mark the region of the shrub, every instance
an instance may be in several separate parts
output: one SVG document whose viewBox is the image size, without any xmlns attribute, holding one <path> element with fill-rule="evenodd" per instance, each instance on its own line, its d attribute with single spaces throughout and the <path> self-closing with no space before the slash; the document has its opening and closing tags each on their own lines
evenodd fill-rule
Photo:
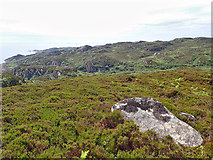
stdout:
<svg viewBox="0 0 213 160">
<path fill-rule="evenodd" d="M 22 83 L 26 83 L 24 79 L 18 76 L 16 76 L 10 73 L 2 73 L 2 87 L 9 87 L 24 84 Z"/>
<path fill-rule="evenodd" d="M 111 129 L 115 128 L 118 124 L 120 124 L 124 123 L 124 119 L 120 112 L 121 111 L 117 111 L 117 110 L 113 112 L 108 115 L 103 119 L 102 124 L 103 124 L 105 128 L 109 128 Z"/>
</svg>

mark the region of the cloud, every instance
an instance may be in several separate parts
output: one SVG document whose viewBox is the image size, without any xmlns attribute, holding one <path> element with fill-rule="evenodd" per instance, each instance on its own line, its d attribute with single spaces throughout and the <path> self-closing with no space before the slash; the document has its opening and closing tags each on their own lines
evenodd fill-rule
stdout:
<svg viewBox="0 0 213 160">
<path fill-rule="evenodd" d="M 210 0 L 197 0 L 193 1 L 189 0 L 175 0 L 171 1 L 165 0 L 158 1 L 154 0 L 122 0 L 93 1 L 79 0 L 81 1 L 73 0 L 52 0 L 54 1 L 46 0 L 33 0 L 29 1 L 25 0 L 0 0 L 3 20 L 0 20 L 0 28 L 1 32 L 12 33 L 47 36 L 68 37 L 75 39 L 98 39 L 103 38 L 107 39 L 125 36 L 125 37 L 133 35 L 137 32 L 142 34 L 141 30 L 145 28 L 141 27 L 147 25 L 154 27 L 173 27 L 175 30 L 175 27 L 197 27 L 195 26 L 201 24 L 210 25 Z M 152 33 L 150 29 L 150 34 Z"/>
<path fill-rule="evenodd" d="M 87 44 L 92 45 L 100 45 L 108 43 L 112 43 L 122 41 L 138 41 L 143 40 L 147 41 L 164 40 L 170 40 L 179 37 L 193 37 L 206 36 L 210 37 L 211 33 L 211 0 L 158 0 L 72 0 L 0 0 L 0 50 L 4 59 L 9 57 L 18 53 L 24 53 L 28 50 L 67 46 L 79 46 Z"/>
</svg>

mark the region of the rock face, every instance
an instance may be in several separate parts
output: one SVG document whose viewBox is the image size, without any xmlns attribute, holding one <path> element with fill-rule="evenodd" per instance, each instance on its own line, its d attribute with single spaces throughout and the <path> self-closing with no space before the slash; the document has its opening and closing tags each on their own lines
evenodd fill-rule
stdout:
<svg viewBox="0 0 213 160">
<path fill-rule="evenodd" d="M 42 76 L 46 74 L 50 74 L 52 73 L 54 78 L 58 78 L 61 74 L 60 71 L 59 71 L 55 69 L 50 69 L 40 66 L 42 67 L 29 67 L 31 66 L 24 68 L 19 69 L 21 68 L 15 68 L 13 72 L 14 75 L 19 76 L 23 78 L 27 78 L 29 80 L 34 77 L 37 77 Z"/>
<path fill-rule="evenodd" d="M 164 106 L 161 103 L 154 99 L 149 97 L 140 98 L 136 97 L 137 98 L 132 98 L 121 101 L 112 106 L 111 110 L 112 112 L 115 110 L 120 110 L 121 112 L 127 120 L 132 120 L 136 123 L 135 124 L 139 126 L 139 130 L 142 132 L 149 130 L 155 131 L 158 135 L 160 137 L 164 137 L 168 135 L 170 135 L 176 143 L 179 143 L 186 146 L 194 147 L 198 146 L 202 144 L 203 140 L 201 136 L 197 131 L 187 124 L 176 117 Z"/>
</svg>

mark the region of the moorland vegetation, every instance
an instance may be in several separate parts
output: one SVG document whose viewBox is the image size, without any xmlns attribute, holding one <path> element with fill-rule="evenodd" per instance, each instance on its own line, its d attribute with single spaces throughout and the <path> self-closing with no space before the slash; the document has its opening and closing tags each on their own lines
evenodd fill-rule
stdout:
<svg viewBox="0 0 213 160">
<path fill-rule="evenodd" d="M 8 58 L 2 66 L 3 72 L 9 72 L 31 82 L 38 82 L 61 78 L 70 77 L 94 75 L 127 74 L 138 74 L 150 72 L 154 72 L 164 70 L 173 70 L 182 67 L 196 67 L 206 71 L 210 71 L 212 62 L 211 59 L 211 38 L 201 37 L 196 38 L 179 38 L 169 41 L 160 41 L 148 42 L 144 41 L 134 42 L 121 42 L 99 46 L 91 46 L 87 45 L 79 47 L 68 47 L 54 48 L 38 51 L 34 54 L 25 56 L 21 55 L 18 55 Z"/>
<path fill-rule="evenodd" d="M 168 71 L 163 71 L 133 75 L 114 75 L 82 76 L 72 77 L 35 83 L 25 84 L 9 87 L 2 88 L 2 158 L 71 158 L 75 157 L 88 158 L 188 158 L 212 158 L 211 147 L 212 134 L 211 125 L 211 115 L 212 105 L 211 94 L 212 79 L 211 72 L 192 69 L 179 69 Z M 131 121 L 125 120 L 119 111 L 111 112 L 112 105 L 123 99 L 131 98 L 133 97 L 152 97 L 159 101 L 166 107 L 176 116 L 196 129 L 201 135 L 204 141 L 201 146 L 192 148 L 183 146 L 179 144 L 175 144 L 170 136 L 163 138 L 159 138 L 155 132 L 149 131 L 143 133 L 139 132 L 139 128 Z M 198 121 L 192 121 L 178 114 L 180 111 L 194 115 Z"/>
</svg>

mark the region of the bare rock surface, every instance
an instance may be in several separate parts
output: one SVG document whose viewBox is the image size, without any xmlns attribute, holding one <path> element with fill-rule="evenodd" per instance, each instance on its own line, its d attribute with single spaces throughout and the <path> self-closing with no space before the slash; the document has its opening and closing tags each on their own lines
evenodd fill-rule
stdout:
<svg viewBox="0 0 213 160">
<path fill-rule="evenodd" d="M 192 121 L 196 121 L 197 120 L 194 116 L 183 112 L 179 112 L 179 115 L 183 116 L 187 118 Z"/>
<path fill-rule="evenodd" d="M 161 103 L 154 99 L 149 97 L 145 97 L 141 98 L 137 97 L 136 98 L 132 98 L 121 101 L 113 105 L 111 109 L 112 113 L 115 110 L 120 110 L 121 112 L 127 120 L 132 120 L 136 123 L 135 124 L 139 126 L 139 130 L 142 132 L 149 130 L 155 131 L 158 135 L 160 137 L 164 137 L 168 135 L 170 135 L 176 143 L 179 143 L 186 146 L 194 147 L 198 146 L 202 144 L 203 140 L 200 134 L 193 128 L 191 126 L 180 120 L 176 117 L 164 106 Z"/>
</svg>

